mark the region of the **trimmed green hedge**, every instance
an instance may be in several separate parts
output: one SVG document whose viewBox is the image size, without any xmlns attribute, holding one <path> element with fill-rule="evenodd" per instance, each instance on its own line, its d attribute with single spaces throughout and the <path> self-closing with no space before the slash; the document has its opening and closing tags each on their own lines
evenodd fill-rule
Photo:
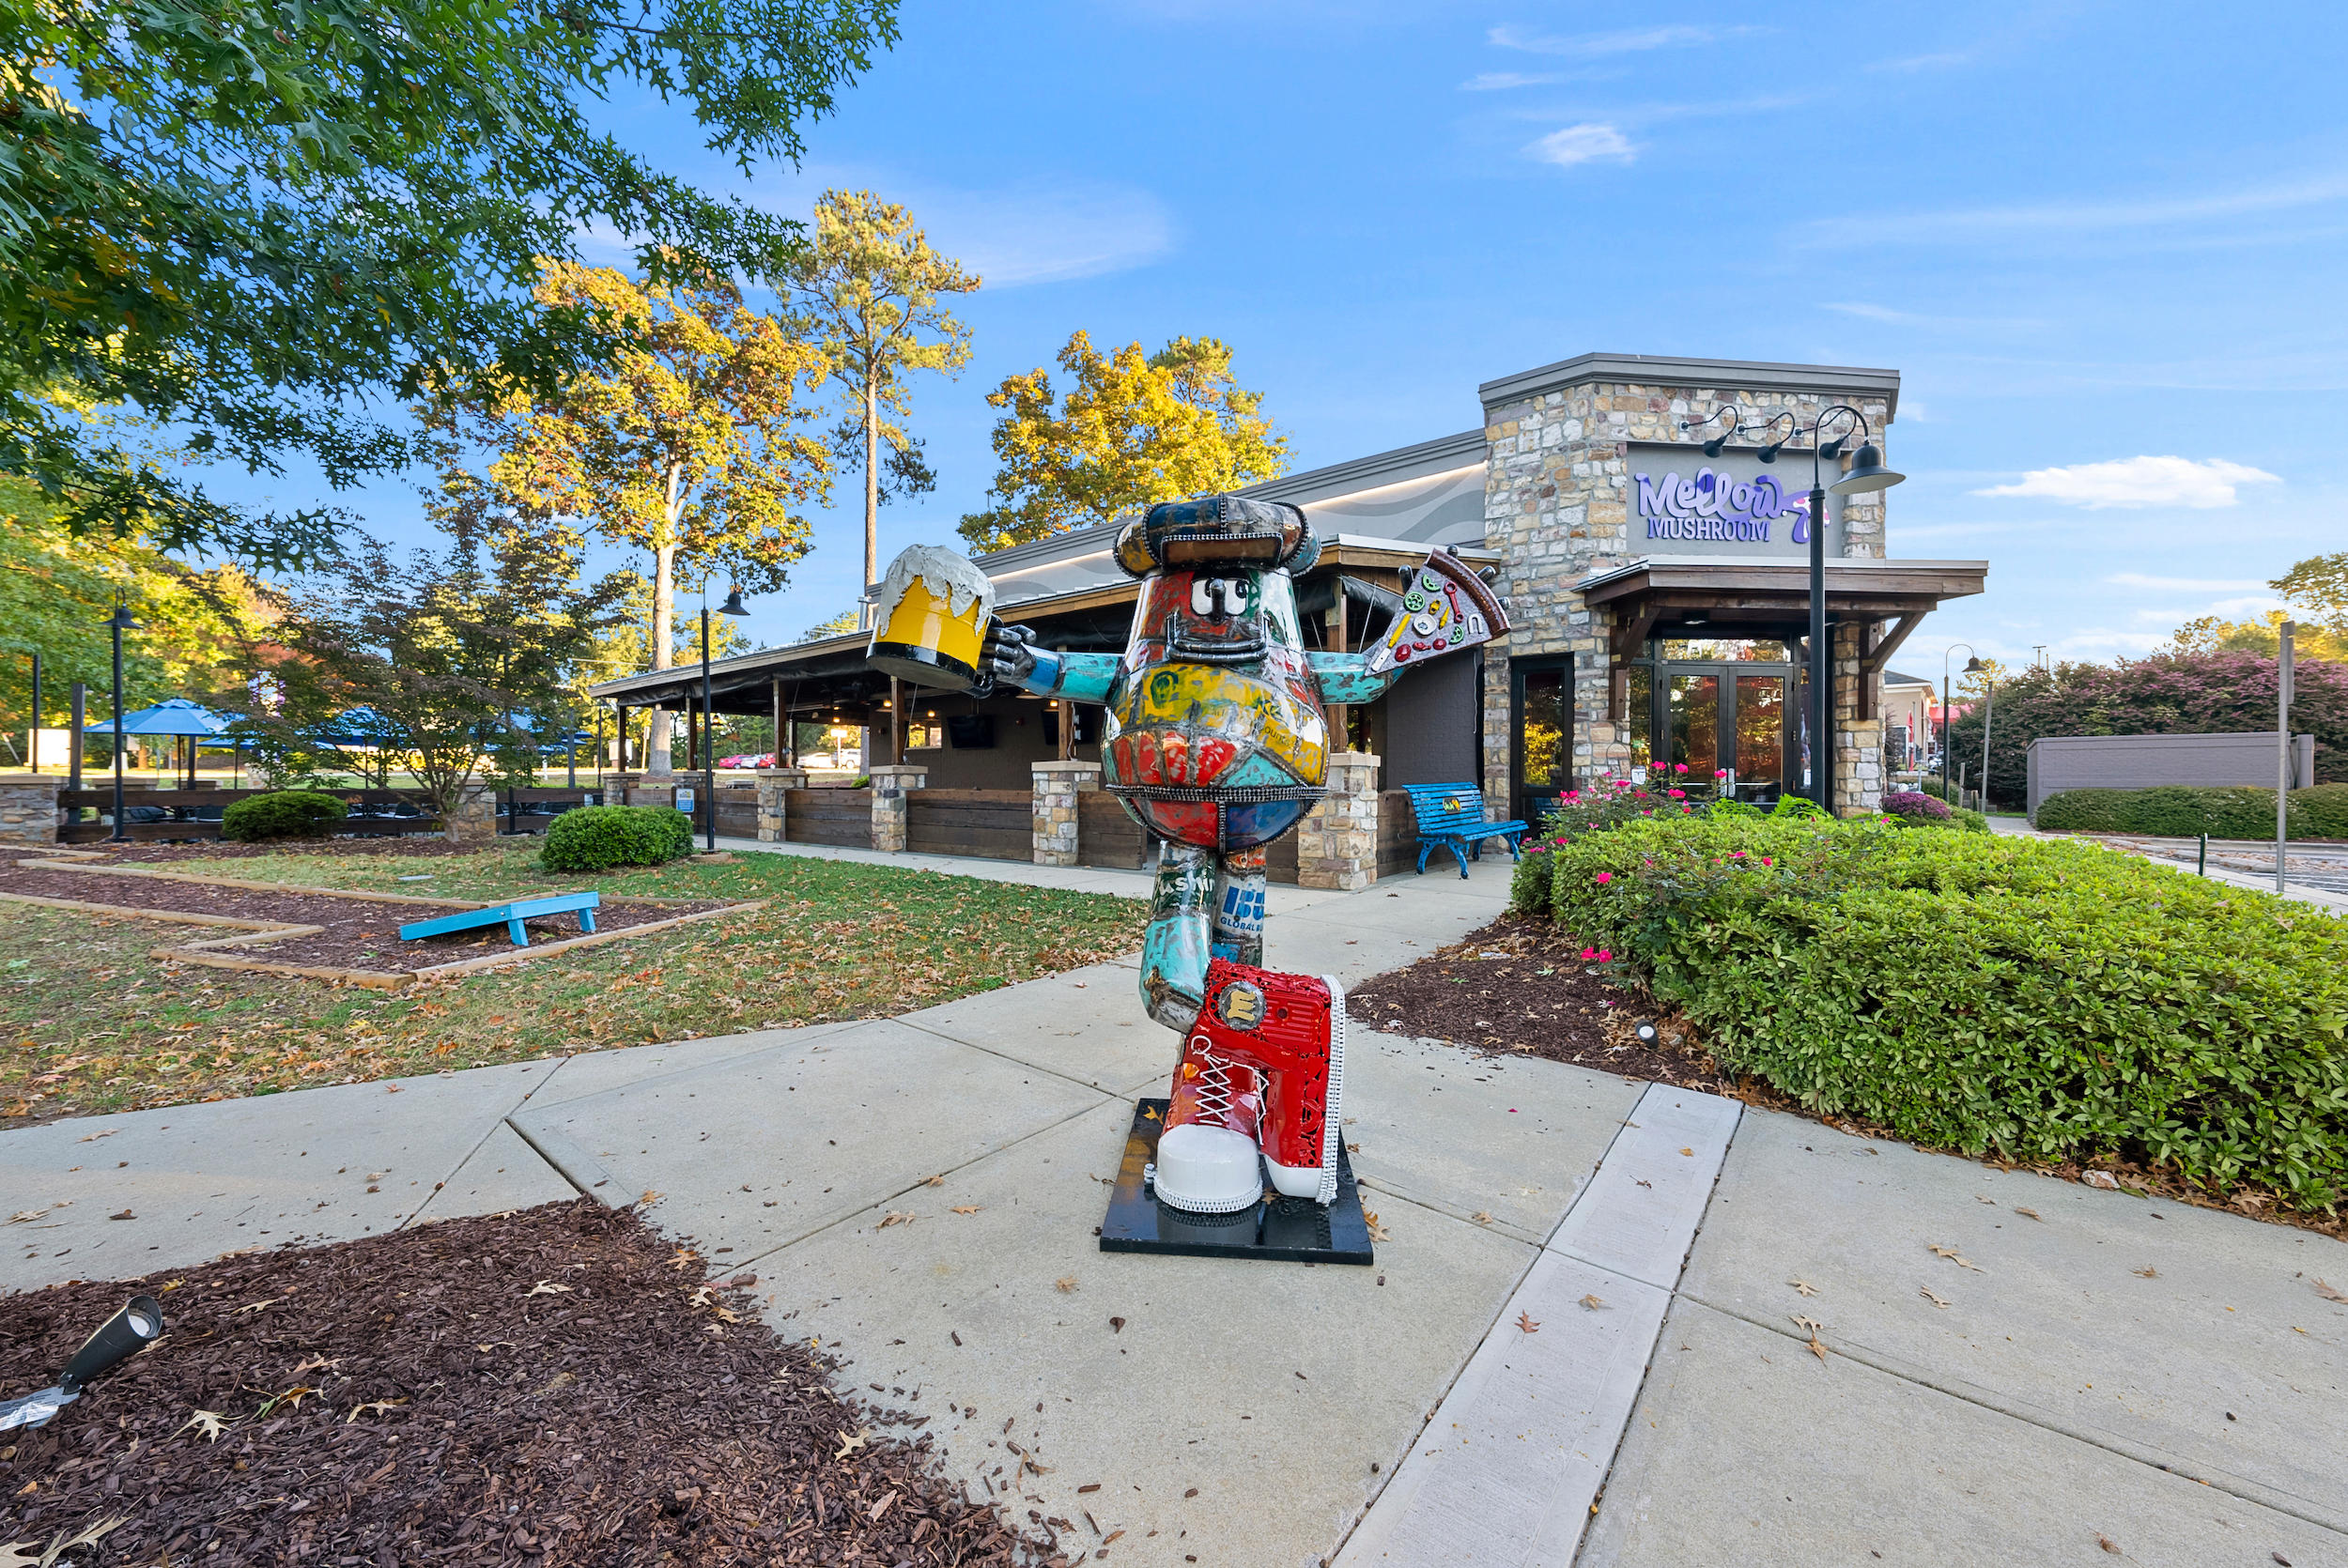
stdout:
<svg viewBox="0 0 2348 1568">
<path fill-rule="evenodd" d="M 2309 1210 L 2337 1205 L 2348 1185 L 2348 926 L 2312 910 L 2167 870 L 2082 841 L 1898 830 L 1881 822 L 1717 819 L 1640 823 L 1541 849 L 1553 915 L 1578 940 L 1626 954 L 1658 996 L 1683 1008 L 1732 1069 L 1754 1073 L 1819 1112 L 1865 1118 L 1922 1144 L 2037 1161 L 2087 1160 L 2112 1153 L 2156 1161 L 2217 1191 L 2254 1182 Z"/>
<path fill-rule="evenodd" d="M 2275 829 L 2275 792 L 2270 788 L 2165 786 L 2139 790 L 2089 789 L 2060 792 L 2041 801 L 2035 825 L 2048 831 L 2133 833 L 2167 837 L 2196 837 L 2205 832 L 2215 838 L 2272 839 Z M 2348 838 L 2348 784 L 2330 784 L 2289 792 L 2287 829 L 2290 838 Z"/>
<path fill-rule="evenodd" d="M 224 839 L 242 841 L 317 837 L 332 824 L 341 822 L 348 815 L 346 804 L 336 796 L 310 791 L 282 791 L 252 797 L 232 804 L 223 811 L 222 835 Z"/>
<path fill-rule="evenodd" d="M 560 871 L 596 871 L 619 867 L 657 865 L 689 854 L 693 846 L 692 821 L 684 813 L 669 807 L 600 806 L 578 808 L 561 813 L 550 824 L 539 860 L 546 869 Z"/>
</svg>

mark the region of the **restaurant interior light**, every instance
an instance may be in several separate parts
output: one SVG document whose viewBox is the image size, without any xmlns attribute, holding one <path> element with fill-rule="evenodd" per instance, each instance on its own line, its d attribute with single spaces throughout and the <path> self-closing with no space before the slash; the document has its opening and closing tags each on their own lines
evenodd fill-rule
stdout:
<svg viewBox="0 0 2348 1568">
<path fill-rule="evenodd" d="M 1872 441 L 1863 443 L 1858 450 L 1851 470 L 1828 487 L 1833 494 L 1846 495 L 1880 491 L 1903 481 L 1905 476 L 1885 467 L 1879 448 Z"/>
</svg>

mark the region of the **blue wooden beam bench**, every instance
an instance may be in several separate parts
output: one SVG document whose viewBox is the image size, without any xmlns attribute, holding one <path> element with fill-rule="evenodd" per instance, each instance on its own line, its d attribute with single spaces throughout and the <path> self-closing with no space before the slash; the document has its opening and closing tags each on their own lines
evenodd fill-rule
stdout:
<svg viewBox="0 0 2348 1568">
<path fill-rule="evenodd" d="M 1515 859 L 1520 857 L 1519 839 L 1529 828 L 1522 821 L 1487 822 L 1482 792 L 1472 783 L 1407 786 L 1420 840 L 1416 869 L 1423 875 L 1430 853 L 1438 847 L 1448 848 L 1458 863 L 1460 878 L 1468 878 L 1467 861 L 1471 856 L 1479 859 L 1483 840 L 1498 838 Z"/>
<path fill-rule="evenodd" d="M 532 899 L 461 912 L 428 920 L 402 925 L 398 930 L 402 941 L 505 923 L 512 941 L 517 947 L 530 945 L 524 921 L 545 915 L 577 912 L 582 933 L 593 933 L 595 929 L 593 911 L 599 906 L 600 894 L 592 891 Z"/>
</svg>

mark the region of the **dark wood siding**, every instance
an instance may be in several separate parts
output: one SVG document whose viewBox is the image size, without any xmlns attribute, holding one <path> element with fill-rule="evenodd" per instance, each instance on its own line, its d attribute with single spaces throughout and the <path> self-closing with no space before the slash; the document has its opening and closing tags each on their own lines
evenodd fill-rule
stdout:
<svg viewBox="0 0 2348 1568">
<path fill-rule="evenodd" d="M 1117 869 L 1140 869 L 1155 865 L 1151 838 L 1111 793 L 1097 790 L 1081 792 L 1078 797 L 1078 860 L 1080 865 Z"/>
<path fill-rule="evenodd" d="M 907 792 L 907 848 L 913 852 L 1027 861 L 1033 857 L 1032 790 L 925 789 Z"/>
<path fill-rule="evenodd" d="M 871 790 L 807 789 L 785 791 L 786 841 L 863 848 L 872 847 L 871 814 Z"/>
</svg>

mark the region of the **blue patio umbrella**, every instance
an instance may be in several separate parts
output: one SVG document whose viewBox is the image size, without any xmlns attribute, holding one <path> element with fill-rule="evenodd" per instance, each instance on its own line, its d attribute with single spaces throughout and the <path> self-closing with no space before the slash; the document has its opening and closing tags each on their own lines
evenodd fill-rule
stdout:
<svg viewBox="0 0 2348 1568">
<path fill-rule="evenodd" d="M 212 737 L 222 733 L 234 720 L 230 715 L 221 715 L 189 699 L 173 698 L 123 716 L 121 732 L 125 735 L 181 736 Z M 110 719 L 86 724 L 85 734 L 113 734 L 116 728 Z"/>
<path fill-rule="evenodd" d="M 334 717 L 317 736 L 320 743 L 337 749 L 355 749 L 379 746 L 391 744 L 394 737 L 387 721 L 371 707 L 360 706 L 345 711 Z"/>
<path fill-rule="evenodd" d="M 217 737 L 234 722 L 233 716 L 219 714 L 189 699 L 174 698 L 123 716 L 120 733 L 126 736 L 193 737 L 197 740 Z M 85 726 L 85 734 L 116 734 L 114 721 L 102 720 Z M 195 769 L 194 746 L 191 746 L 187 763 L 192 785 Z"/>
</svg>

